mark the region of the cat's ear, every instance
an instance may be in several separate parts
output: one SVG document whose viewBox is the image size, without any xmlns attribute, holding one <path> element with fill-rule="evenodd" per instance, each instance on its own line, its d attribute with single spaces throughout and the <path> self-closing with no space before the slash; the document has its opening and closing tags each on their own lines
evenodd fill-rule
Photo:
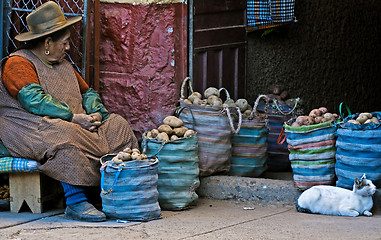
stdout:
<svg viewBox="0 0 381 240">
<path fill-rule="evenodd" d="M 356 186 L 360 186 L 361 182 L 361 179 L 360 181 L 357 177 L 355 180 L 355 184 Z"/>
<path fill-rule="evenodd" d="M 366 174 L 364 173 L 360 180 L 366 179 Z"/>
</svg>

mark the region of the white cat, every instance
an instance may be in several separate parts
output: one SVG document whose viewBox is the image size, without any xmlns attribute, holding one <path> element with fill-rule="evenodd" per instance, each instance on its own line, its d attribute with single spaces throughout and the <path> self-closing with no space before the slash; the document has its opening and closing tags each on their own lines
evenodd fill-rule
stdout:
<svg viewBox="0 0 381 240">
<path fill-rule="evenodd" d="M 296 208 L 298 212 L 315 213 L 328 215 L 345 216 L 355 217 L 360 215 L 371 216 L 373 215 L 370 211 L 373 206 L 372 196 L 375 192 L 376 188 L 372 181 L 367 179 L 364 173 L 361 179 L 356 178 L 354 182 L 353 191 L 338 187 L 321 185 L 312 187 L 301 194 L 296 203 Z"/>
</svg>

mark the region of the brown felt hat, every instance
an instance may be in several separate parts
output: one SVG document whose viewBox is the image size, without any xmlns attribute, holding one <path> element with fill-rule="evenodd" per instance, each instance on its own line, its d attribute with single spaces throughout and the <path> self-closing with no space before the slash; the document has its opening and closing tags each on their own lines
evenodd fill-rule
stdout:
<svg viewBox="0 0 381 240">
<path fill-rule="evenodd" d="M 80 16 L 73 17 L 69 19 L 66 19 L 60 7 L 56 3 L 52 1 L 48 1 L 36 9 L 27 16 L 26 19 L 27 24 L 30 31 L 29 32 L 21 33 L 14 38 L 19 41 L 27 41 L 39 38 L 60 30 L 71 25 L 80 21 L 83 18 Z"/>
</svg>

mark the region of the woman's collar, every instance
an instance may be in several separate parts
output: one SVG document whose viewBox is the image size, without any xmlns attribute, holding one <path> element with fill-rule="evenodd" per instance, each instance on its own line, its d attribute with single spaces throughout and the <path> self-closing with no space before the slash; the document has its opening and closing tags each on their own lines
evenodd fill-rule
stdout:
<svg viewBox="0 0 381 240">
<path fill-rule="evenodd" d="M 52 69 L 53 67 L 53 63 L 52 63 L 49 61 L 48 61 L 35 52 L 36 51 L 31 50 L 31 52 L 41 60 L 41 62 L 49 68 Z"/>
</svg>

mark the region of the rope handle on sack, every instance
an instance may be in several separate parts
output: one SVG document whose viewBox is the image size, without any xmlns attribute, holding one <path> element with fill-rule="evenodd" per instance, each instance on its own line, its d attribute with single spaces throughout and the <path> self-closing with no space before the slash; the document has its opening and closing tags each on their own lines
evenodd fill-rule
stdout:
<svg viewBox="0 0 381 240">
<path fill-rule="evenodd" d="M 344 113 L 342 111 L 342 107 L 345 106 L 348 114 L 351 115 L 352 115 L 348 105 L 346 103 L 342 102 L 341 102 L 339 106 L 340 117 L 341 116 L 344 120 L 345 116 L 344 118 Z"/>
<path fill-rule="evenodd" d="M 234 108 L 237 110 L 239 117 L 239 122 L 237 128 L 238 129 L 234 129 L 234 126 L 230 111 L 229 107 L 224 107 L 221 112 L 226 112 L 227 114 L 227 115 L 231 129 L 234 134 L 237 134 L 239 131 L 241 127 L 242 121 L 242 115 L 240 109 L 237 107 Z M 218 90 L 221 94 L 221 91 L 224 91 L 226 95 L 226 99 L 225 101 L 231 100 L 230 95 L 227 89 L 222 87 Z"/>
<path fill-rule="evenodd" d="M 188 83 L 188 86 L 191 94 L 192 93 L 195 91 L 193 91 L 191 79 L 188 77 L 186 77 L 183 81 L 182 85 L 181 86 L 181 95 L 180 99 L 183 100 L 186 98 L 184 94 L 184 89 L 187 83 Z"/>
<path fill-rule="evenodd" d="M 159 152 L 163 149 L 164 145 L 168 143 L 168 141 L 163 141 L 162 140 L 161 145 L 159 149 L 155 154 L 150 156 L 151 157 L 157 157 L 157 154 L 159 154 Z M 143 149 L 142 151 L 145 155 L 145 153 L 147 149 L 148 143 L 148 139 L 144 138 L 142 144 Z"/>
<path fill-rule="evenodd" d="M 194 131 L 195 127 L 195 119 L 192 111 L 190 107 L 189 106 L 185 106 L 183 107 L 178 107 L 175 112 L 175 116 L 178 117 L 179 117 L 183 110 L 186 109 L 190 111 L 192 118 L 193 122 L 192 120 L 192 128 Z"/>
<path fill-rule="evenodd" d="M 227 115 L 231 129 L 234 134 L 237 134 L 239 131 L 241 127 L 242 121 L 242 114 L 239 108 L 240 107 L 235 107 L 235 108 L 237 111 L 239 116 L 239 120 L 238 124 L 237 129 L 234 129 L 234 125 L 233 122 L 229 108 L 230 107 L 224 107 L 224 110 L 223 108 L 222 112 L 226 112 L 227 114 Z"/>
<path fill-rule="evenodd" d="M 248 119 L 251 120 L 254 118 L 254 114 L 256 117 L 258 112 L 257 109 L 258 105 L 261 99 L 264 98 L 265 100 L 265 124 L 267 128 L 269 123 L 268 116 L 268 110 L 269 102 L 270 98 L 266 95 L 259 95 L 256 100 L 254 104 L 253 109 Z"/>
<path fill-rule="evenodd" d="M 282 145 L 285 141 L 287 137 L 287 133 L 284 133 L 285 130 L 283 126 L 281 130 L 281 131 L 278 137 L 277 142 L 278 145 Z"/>
<path fill-rule="evenodd" d="M 230 95 L 227 89 L 225 88 L 221 88 L 218 90 L 221 94 L 221 91 L 224 91 L 226 95 L 226 99 L 225 102 L 231 99 L 230 96 Z"/>
<path fill-rule="evenodd" d="M 299 96 L 297 99 L 296 97 L 296 101 L 294 106 L 290 112 L 286 113 L 281 110 L 278 104 L 276 99 L 273 100 L 273 102 L 278 111 L 283 115 L 289 115 L 293 113 L 297 106 L 300 100 Z"/>
<path fill-rule="evenodd" d="M 107 191 L 104 190 L 104 182 L 105 168 L 101 168 L 101 190 L 102 194 L 107 195 L 111 193 L 112 191 L 113 193 L 113 189 L 123 168 L 121 165 L 120 167 L 119 167 L 114 180 L 112 187 Z"/>
</svg>

